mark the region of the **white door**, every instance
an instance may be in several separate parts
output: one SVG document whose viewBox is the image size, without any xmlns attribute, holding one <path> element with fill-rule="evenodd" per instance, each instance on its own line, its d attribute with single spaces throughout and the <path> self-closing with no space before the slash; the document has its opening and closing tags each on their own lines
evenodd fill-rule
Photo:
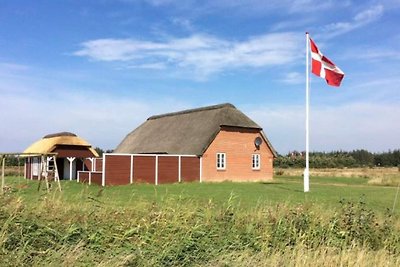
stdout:
<svg viewBox="0 0 400 267">
<path fill-rule="evenodd" d="M 64 160 L 64 167 L 63 176 L 64 180 L 70 180 L 70 162 L 66 157 Z M 72 179 L 76 179 L 76 161 L 75 159 L 72 163 Z"/>
</svg>

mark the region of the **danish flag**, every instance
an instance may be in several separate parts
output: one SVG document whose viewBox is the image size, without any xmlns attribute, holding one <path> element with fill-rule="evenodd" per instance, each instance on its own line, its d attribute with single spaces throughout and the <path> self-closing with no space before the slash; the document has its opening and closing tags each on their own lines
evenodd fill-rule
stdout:
<svg viewBox="0 0 400 267">
<path fill-rule="evenodd" d="M 325 79 L 329 85 L 339 87 L 344 76 L 344 72 L 338 67 L 330 60 L 322 54 L 322 53 L 315 44 L 313 40 L 309 37 L 310 41 L 311 50 L 312 66 L 312 73 Z"/>
</svg>

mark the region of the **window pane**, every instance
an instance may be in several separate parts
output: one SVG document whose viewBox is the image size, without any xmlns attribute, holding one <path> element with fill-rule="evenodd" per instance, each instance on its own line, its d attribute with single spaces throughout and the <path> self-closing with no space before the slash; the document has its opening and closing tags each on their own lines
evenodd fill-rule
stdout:
<svg viewBox="0 0 400 267">
<path fill-rule="evenodd" d="M 226 156 L 225 153 L 217 153 L 216 158 L 216 163 L 217 169 L 225 169 L 225 160 Z"/>
<path fill-rule="evenodd" d="M 260 155 L 258 154 L 253 154 L 252 157 L 252 168 L 255 169 L 260 169 Z"/>
</svg>

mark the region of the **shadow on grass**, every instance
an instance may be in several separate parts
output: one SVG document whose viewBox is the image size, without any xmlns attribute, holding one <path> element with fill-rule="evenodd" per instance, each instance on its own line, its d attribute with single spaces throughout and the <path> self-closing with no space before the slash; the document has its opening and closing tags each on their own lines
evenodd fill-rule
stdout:
<svg viewBox="0 0 400 267">
<path fill-rule="evenodd" d="M 285 186 L 278 186 L 280 185 L 274 187 L 276 188 L 288 191 L 294 192 L 298 192 L 302 193 L 304 191 L 302 190 L 296 189 L 284 187 Z"/>
<path fill-rule="evenodd" d="M 262 185 L 270 185 L 275 187 L 273 188 L 281 189 L 286 191 L 297 192 L 303 192 L 303 191 L 298 189 L 290 188 L 284 186 L 282 186 L 287 184 L 283 182 L 282 182 L 261 182 Z"/>
<path fill-rule="evenodd" d="M 265 185 L 271 185 L 284 184 L 283 182 L 260 182 L 260 184 Z"/>
</svg>

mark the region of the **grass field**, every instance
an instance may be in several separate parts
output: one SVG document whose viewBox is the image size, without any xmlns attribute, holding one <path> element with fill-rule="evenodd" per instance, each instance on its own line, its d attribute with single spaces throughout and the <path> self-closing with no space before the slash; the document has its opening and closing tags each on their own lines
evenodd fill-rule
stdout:
<svg viewBox="0 0 400 267">
<path fill-rule="evenodd" d="M 232 197 L 236 204 L 244 208 L 249 208 L 261 205 L 273 205 L 278 203 L 315 205 L 333 208 L 340 206 L 339 201 L 343 200 L 356 202 L 361 199 L 367 203 L 370 208 L 383 214 L 387 209 L 392 209 L 397 189 L 396 187 L 384 186 L 375 186 L 368 183 L 368 179 L 360 177 L 325 177 L 319 176 L 311 178 L 310 192 L 304 194 L 303 189 L 302 178 L 294 176 L 276 176 L 272 182 L 266 183 L 234 183 L 230 182 L 216 183 L 189 183 L 158 185 L 138 184 L 122 186 L 107 187 L 103 188 L 95 185 L 91 186 L 68 181 L 61 181 L 63 192 L 53 192 L 54 196 L 68 203 L 78 203 L 94 197 L 108 206 L 134 206 L 136 201 L 161 202 L 169 197 L 193 202 L 206 203 L 210 201 L 220 204 L 225 202 Z M 17 195 L 21 197 L 28 205 L 33 204 L 44 195 L 46 191 L 37 192 L 38 182 L 14 177 L 7 177 L 7 183 Z M 400 203 L 395 210 L 395 214 L 400 214 Z M 42 189 L 46 188 L 43 184 Z"/>
<path fill-rule="evenodd" d="M 369 184 L 378 185 L 388 185 L 397 186 L 400 180 L 400 167 L 384 167 L 386 168 L 378 167 L 371 168 L 369 167 L 365 167 L 363 168 L 344 168 L 340 169 L 336 168 L 314 169 L 310 169 L 311 176 L 316 177 L 335 177 L 358 178 L 363 178 L 367 179 Z M 275 171 L 276 174 L 280 173 L 286 176 L 298 176 L 298 177 L 302 175 L 303 169 L 293 168 L 281 169 L 277 168 Z"/>
<path fill-rule="evenodd" d="M 38 182 L 15 177 L 6 177 L 7 192 L 0 199 L 0 256 L 3 266 L 236 266 L 400 266 L 400 198 L 393 214 L 391 211 L 397 188 L 393 186 L 378 186 L 370 183 L 371 177 L 360 176 L 347 177 L 317 176 L 311 177 L 311 192 L 304 194 L 302 184 L 302 178 L 298 176 L 277 176 L 271 183 L 193 183 L 161 185 L 157 186 L 143 184 L 109 187 L 90 186 L 68 181 L 62 181 L 62 192 L 58 192 L 54 183 L 51 192 L 47 193 L 44 184 L 38 192 Z"/>
</svg>

